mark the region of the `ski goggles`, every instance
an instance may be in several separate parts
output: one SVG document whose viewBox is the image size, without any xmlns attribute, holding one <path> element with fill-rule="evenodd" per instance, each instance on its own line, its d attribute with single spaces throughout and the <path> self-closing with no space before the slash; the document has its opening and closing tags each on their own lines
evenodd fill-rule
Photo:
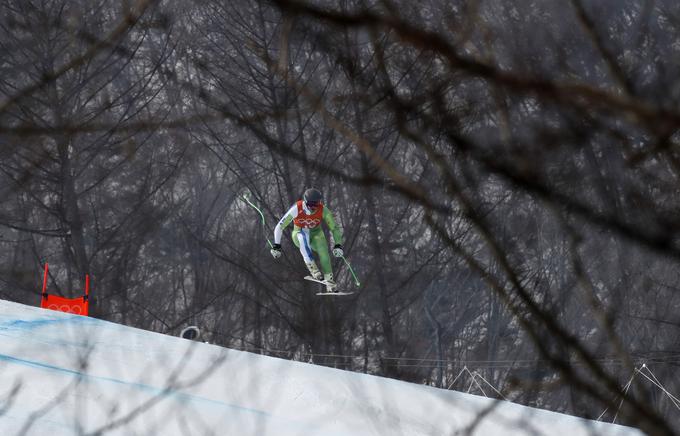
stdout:
<svg viewBox="0 0 680 436">
<path fill-rule="evenodd" d="M 305 203 L 308 209 L 316 209 L 320 204 L 320 202 L 318 201 L 307 201 Z"/>
</svg>

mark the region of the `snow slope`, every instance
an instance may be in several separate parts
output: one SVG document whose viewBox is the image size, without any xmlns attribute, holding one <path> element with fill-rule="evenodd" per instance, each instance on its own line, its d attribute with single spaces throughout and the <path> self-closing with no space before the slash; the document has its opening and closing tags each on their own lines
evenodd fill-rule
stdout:
<svg viewBox="0 0 680 436">
<path fill-rule="evenodd" d="M 473 428 L 474 435 L 642 435 L 638 430 L 590 421 L 504 402 L 495 402 L 482 397 L 232 350 L 123 326 L 108 322 L 0 301 L 0 435 L 30 434 L 54 436 L 80 434 L 151 435 L 237 435 L 278 436 L 299 435 L 396 436 L 465 434 L 480 413 L 489 413 Z"/>
</svg>

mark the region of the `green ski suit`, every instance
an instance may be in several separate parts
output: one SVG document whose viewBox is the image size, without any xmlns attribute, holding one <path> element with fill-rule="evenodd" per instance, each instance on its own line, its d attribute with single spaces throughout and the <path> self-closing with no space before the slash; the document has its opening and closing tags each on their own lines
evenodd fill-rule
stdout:
<svg viewBox="0 0 680 436">
<path fill-rule="evenodd" d="M 279 245 L 283 231 L 291 222 L 296 222 L 291 235 L 293 242 L 300 251 L 306 263 L 313 262 L 312 252 L 316 252 L 319 258 L 321 270 L 324 275 L 332 274 L 331 260 L 329 253 L 329 246 L 320 222 L 312 219 L 316 214 L 306 210 L 301 201 L 299 201 L 291 207 L 278 223 L 274 232 L 274 242 Z M 335 244 L 342 244 L 343 235 L 336 223 L 332 213 L 325 205 L 322 205 L 322 219 L 326 224 L 332 235 Z"/>
</svg>

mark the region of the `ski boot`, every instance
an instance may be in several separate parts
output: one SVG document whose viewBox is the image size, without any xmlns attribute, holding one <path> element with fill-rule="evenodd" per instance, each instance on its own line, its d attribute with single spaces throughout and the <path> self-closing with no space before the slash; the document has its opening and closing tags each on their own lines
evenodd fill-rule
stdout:
<svg viewBox="0 0 680 436">
<path fill-rule="evenodd" d="M 313 261 L 309 263 L 305 263 L 312 277 L 317 280 L 323 280 L 323 275 L 320 271 L 316 265 L 314 261 Z"/>
<path fill-rule="evenodd" d="M 327 292 L 329 293 L 333 293 L 337 292 L 337 285 L 334 281 L 333 274 L 329 273 L 324 275 L 324 280 L 326 281 L 327 285 Z"/>
</svg>

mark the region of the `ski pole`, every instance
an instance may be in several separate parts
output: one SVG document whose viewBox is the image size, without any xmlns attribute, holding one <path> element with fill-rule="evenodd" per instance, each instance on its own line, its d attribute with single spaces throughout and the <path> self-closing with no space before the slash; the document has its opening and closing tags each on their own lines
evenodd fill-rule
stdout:
<svg viewBox="0 0 680 436">
<path fill-rule="evenodd" d="M 254 204 L 248 199 L 248 194 L 244 193 L 241 198 L 259 213 L 261 217 L 263 227 L 266 233 L 266 227 L 265 218 L 263 212 Z M 269 244 L 270 248 L 273 248 L 273 245 L 267 237 L 265 236 L 266 239 L 268 244 Z"/>
<path fill-rule="evenodd" d="M 357 287 L 360 287 L 360 283 L 354 271 L 349 262 L 345 257 L 346 256 L 341 256 L 341 257 L 349 269 L 354 279 L 355 283 Z"/>
</svg>

